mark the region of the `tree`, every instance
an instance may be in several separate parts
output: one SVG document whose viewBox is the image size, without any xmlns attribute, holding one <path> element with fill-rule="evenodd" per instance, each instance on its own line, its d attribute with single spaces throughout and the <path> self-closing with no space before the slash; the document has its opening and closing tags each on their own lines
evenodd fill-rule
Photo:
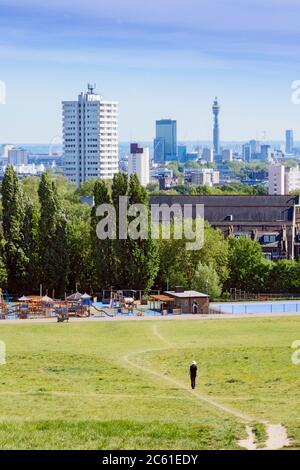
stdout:
<svg viewBox="0 0 300 470">
<path fill-rule="evenodd" d="M 146 219 L 147 239 L 138 238 L 136 241 L 129 238 L 127 245 L 128 251 L 128 257 L 127 261 L 128 265 L 129 281 L 129 285 L 134 287 L 136 289 L 149 291 L 152 287 L 159 268 L 159 258 L 158 245 L 156 241 L 151 238 L 151 217 L 148 211 L 149 205 L 148 195 L 146 190 L 141 185 L 136 174 L 134 172 L 130 177 L 128 190 L 129 202 L 130 205 L 137 204 L 142 204 L 148 213 Z M 141 226 L 139 225 L 139 231 L 141 230 Z"/>
<path fill-rule="evenodd" d="M 112 186 L 112 203 L 116 212 L 116 239 L 113 244 L 114 257 L 113 262 L 113 271 L 114 275 L 113 286 L 120 288 L 129 288 L 130 281 L 129 276 L 129 265 L 128 254 L 129 250 L 128 245 L 128 239 L 120 239 L 119 236 L 120 223 L 119 214 L 119 208 L 120 196 L 128 196 L 128 184 L 127 175 L 120 173 L 114 175 Z"/>
<path fill-rule="evenodd" d="M 39 286 L 40 273 L 39 264 L 39 214 L 38 209 L 34 207 L 29 199 L 25 197 L 25 208 L 23 225 L 22 229 L 23 237 L 22 245 L 27 261 L 26 274 L 24 283 L 26 292 L 29 288 L 33 292 L 37 291 Z"/>
<path fill-rule="evenodd" d="M 229 288 L 237 288 L 247 291 L 260 292 L 265 290 L 266 283 L 271 265 L 271 263 L 264 258 L 261 247 L 258 242 L 244 236 L 237 238 L 233 237 L 229 237 L 229 266 L 230 276 L 227 284 Z"/>
<path fill-rule="evenodd" d="M 213 266 L 211 265 L 202 264 L 200 261 L 195 272 L 194 281 L 193 279 L 192 287 L 194 290 L 206 293 L 212 298 L 210 299 L 215 299 L 220 297 L 222 292 L 222 286 L 217 272 Z"/>
<path fill-rule="evenodd" d="M 96 256 L 95 248 L 91 246 L 91 229 L 90 222 L 78 219 L 74 219 L 68 226 L 68 246 L 70 269 L 69 273 L 68 286 L 69 290 L 75 290 L 77 285 L 79 290 L 89 292 L 93 282 L 93 267 L 94 269 L 93 261 Z"/>
<path fill-rule="evenodd" d="M 7 272 L 7 282 L 8 288 L 11 292 L 16 293 L 22 292 L 25 286 L 26 272 L 28 261 L 23 248 L 23 235 L 22 231 L 24 219 L 24 213 L 23 196 L 19 184 L 17 176 L 12 166 L 8 166 L 5 173 L 2 185 L 3 222 L 3 230 L 5 241 L 5 257 Z"/>
<path fill-rule="evenodd" d="M 91 241 L 92 261 L 94 270 L 93 273 L 93 282 L 97 290 L 102 289 L 109 289 L 114 283 L 114 278 L 115 274 L 114 269 L 115 264 L 114 241 L 108 238 L 104 240 L 99 239 L 96 232 L 97 225 L 102 218 L 96 217 L 96 209 L 102 204 L 111 204 L 112 202 L 106 183 L 103 180 L 95 182 L 94 187 L 94 197 L 95 203 L 91 213 L 91 231 L 90 233 Z"/>
<path fill-rule="evenodd" d="M 57 294 L 63 294 L 66 288 L 67 278 L 69 267 L 67 233 L 67 226 L 58 195 L 56 185 L 50 178 L 49 174 L 43 172 L 38 191 L 41 210 L 39 225 L 39 241 L 40 255 L 41 279 L 45 286 L 50 292 L 54 289 Z"/>
<path fill-rule="evenodd" d="M 218 274 L 219 280 L 221 287 L 228 277 L 228 247 L 227 242 L 221 232 L 212 228 L 206 221 L 204 224 L 204 243 L 201 249 L 197 250 L 186 250 L 186 240 L 184 237 L 178 240 L 174 239 L 174 221 L 171 226 L 171 237 L 167 240 L 160 239 L 159 243 L 160 257 L 160 266 L 156 282 L 158 288 L 165 289 L 168 287 L 173 288 L 177 285 L 182 285 L 187 288 L 191 288 L 195 280 L 195 274 L 200 263 L 214 269 Z"/>
</svg>

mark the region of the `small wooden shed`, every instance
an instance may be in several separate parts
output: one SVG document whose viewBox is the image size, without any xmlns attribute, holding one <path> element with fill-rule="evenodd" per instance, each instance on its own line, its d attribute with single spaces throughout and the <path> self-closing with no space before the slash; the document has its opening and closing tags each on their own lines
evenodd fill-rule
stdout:
<svg viewBox="0 0 300 470">
<path fill-rule="evenodd" d="M 181 287 L 177 287 L 174 291 L 166 291 L 163 293 L 174 299 L 174 308 L 180 308 L 182 313 L 209 314 L 209 296 L 206 294 L 192 290 L 185 290 Z"/>
</svg>

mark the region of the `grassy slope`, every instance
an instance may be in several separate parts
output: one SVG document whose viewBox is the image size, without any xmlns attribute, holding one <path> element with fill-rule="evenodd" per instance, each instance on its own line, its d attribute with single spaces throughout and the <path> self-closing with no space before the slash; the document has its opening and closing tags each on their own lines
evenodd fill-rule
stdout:
<svg viewBox="0 0 300 470">
<path fill-rule="evenodd" d="M 132 368 L 123 360 L 127 353 L 139 352 L 130 356 L 131 360 L 183 382 L 187 381 L 187 366 L 194 357 L 199 365 L 199 386 L 205 393 L 220 402 L 252 415 L 255 422 L 265 418 L 274 423 L 281 422 L 288 427 L 290 437 L 294 438 L 296 447 L 300 447 L 299 387 L 300 383 L 300 368 L 291 364 L 291 343 L 300 337 L 300 318 L 291 317 L 284 319 L 259 319 L 162 322 L 137 322 L 0 325 L 0 339 L 5 341 L 7 346 L 7 365 L 0 367 L 0 448 L 139 448 L 168 449 L 235 448 L 237 439 L 243 435 L 244 427 L 236 418 L 214 409 L 164 380 Z M 169 348 L 153 332 L 153 325 L 175 347 Z"/>
</svg>

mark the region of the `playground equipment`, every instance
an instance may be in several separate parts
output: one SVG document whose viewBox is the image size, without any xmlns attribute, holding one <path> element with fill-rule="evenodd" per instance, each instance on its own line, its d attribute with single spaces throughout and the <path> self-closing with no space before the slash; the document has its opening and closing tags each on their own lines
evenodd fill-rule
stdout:
<svg viewBox="0 0 300 470">
<path fill-rule="evenodd" d="M 148 308 L 143 309 L 142 304 L 140 299 L 136 299 L 135 291 L 118 291 L 114 292 L 110 291 L 110 299 L 105 300 L 106 309 L 103 303 L 103 298 L 101 303 L 97 304 L 95 299 L 93 302 L 91 297 L 88 293 L 83 294 L 76 292 L 62 300 L 53 299 L 47 295 L 32 295 L 19 297 L 15 302 L 6 303 L 5 299 L 9 297 L 7 291 L 4 298 L 2 290 L 0 288 L 0 319 L 23 319 L 46 318 L 57 318 L 58 322 L 68 321 L 71 316 L 85 318 L 91 315 L 100 316 L 113 317 L 117 315 L 138 316 L 143 316 Z"/>
<path fill-rule="evenodd" d="M 91 304 L 92 308 L 98 312 L 102 314 L 102 313 L 106 316 L 110 317 L 114 317 L 114 315 L 109 313 L 105 310 L 101 308 L 98 308 L 95 304 Z"/>
</svg>

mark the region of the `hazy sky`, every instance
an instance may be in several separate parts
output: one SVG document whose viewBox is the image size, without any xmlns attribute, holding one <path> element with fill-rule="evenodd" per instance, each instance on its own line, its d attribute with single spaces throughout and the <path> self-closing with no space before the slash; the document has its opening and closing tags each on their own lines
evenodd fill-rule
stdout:
<svg viewBox="0 0 300 470">
<path fill-rule="evenodd" d="M 300 78 L 299 58 L 300 54 L 300 0 L 144 0 L 0 0 L 0 79 L 7 84 L 7 105 L 0 105 L 0 142 L 33 142 L 48 143 L 54 138 L 61 135 L 61 100 L 75 99 L 80 91 L 85 90 L 87 82 L 96 82 L 98 91 L 107 99 L 119 100 L 120 109 L 120 140 L 149 140 L 153 138 L 155 119 L 172 117 L 178 121 L 178 137 L 182 140 L 206 140 L 212 137 L 212 120 L 211 105 L 216 94 L 221 104 L 221 140 L 247 140 L 251 138 L 261 138 L 264 133 L 268 139 L 283 139 L 285 128 L 294 128 L 295 138 L 300 140 L 300 107 L 291 103 L 291 82 Z"/>
</svg>

